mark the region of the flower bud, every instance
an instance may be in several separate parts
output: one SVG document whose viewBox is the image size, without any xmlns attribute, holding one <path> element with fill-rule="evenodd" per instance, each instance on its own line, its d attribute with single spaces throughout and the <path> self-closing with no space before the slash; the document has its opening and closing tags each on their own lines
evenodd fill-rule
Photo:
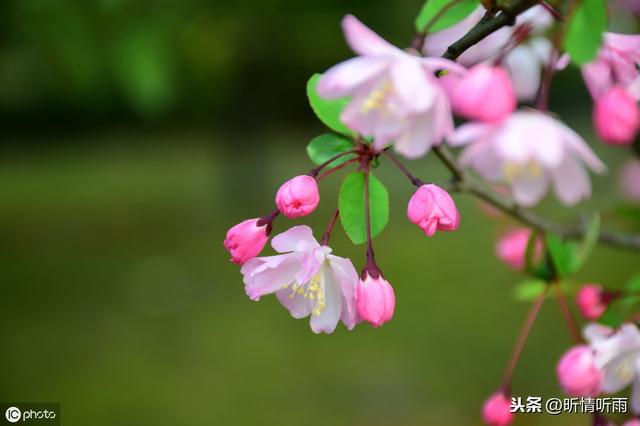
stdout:
<svg viewBox="0 0 640 426">
<path fill-rule="evenodd" d="M 586 284 L 581 287 L 577 295 L 576 302 L 582 314 L 585 319 L 594 321 L 598 319 L 603 315 L 607 308 L 607 304 L 604 298 L 603 290 L 601 286 L 593 284 Z"/>
<path fill-rule="evenodd" d="M 427 236 L 433 236 L 437 230 L 444 231 L 452 231 L 458 228 L 460 220 L 460 215 L 452 198 L 446 191 L 434 184 L 427 184 L 420 187 L 413 195 L 408 203 L 407 214 L 410 221 L 420 227 Z"/>
<path fill-rule="evenodd" d="M 305 216 L 313 212 L 317 206 L 320 198 L 317 183 L 313 177 L 306 175 L 301 175 L 293 178 L 283 184 L 277 192 L 275 201 L 278 208 L 284 215 L 290 218 L 295 218 Z"/>
<path fill-rule="evenodd" d="M 596 100 L 593 116 L 595 128 L 598 134 L 606 143 L 613 144 L 628 144 L 633 142 L 637 133 L 640 128 L 640 112 L 634 98 L 622 87 L 614 87 L 606 93 Z"/>
<path fill-rule="evenodd" d="M 505 426 L 510 425 L 513 421 L 514 415 L 511 411 L 511 400 L 502 392 L 497 392 L 490 397 L 485 403 L 483 409 L 483 419 L 486 424 L 492 426 Z"/>
<path fill-rule="evenodd" d="M 578 345 L 568 351 L 561 359 L 557 367 L 557 373 L 559 381 L 566 394 L 573 397 L 595 397 L 602 391 L 603 373 L 596 365 L 594 351 L 589 347 L 585 345 Z"/>
<path fill-rule="evenodd" d="M 394 291 L 389 282 L 380 276 L 373 278 L 367 271 L 364 279 L 359 281 L 356 287 L 356 303 L 358 315 L 363 319 L 371 324 L 376 328 L 392 319 L 394 313 L 395 303 L 395 298 Z"/>
<path fill-rule="evenodd" d="M 502 261 L 514 269 L 519 271 L 524 269 L 526 262 L 526 253 L 531 233 L 531 229 L 522 228 L 518 228 L 504 235 L 498 242 L 496 246 L 496 254 Z M 534 242 L 533 258 L 533 262 L 538 262 L 542 256 L 543 246 L 542 242 L 539 238 Z"/>
<path fill-rule="evenodd" d="M 457 86 L 452 101 L 453 108 L 456 113 L 469 119 L 490 122 L 497 121 L 507 116 L 515 110 L 517 103 L 515 92 L 511 81 L 506 71 L 500 67 L 495 67 L 484 64 L 480 64 L 471 68 L 468 73 Z"/>
<path fill-rule="evenodd" d="M 267 232 L 267 224 L 258 226 L 259 219 L 248 219 L 234 226 L 228 230 L 226 237 L 224 241 L 224 245 L 231 255 L 231 261 L 237 264 L 243 264 L 258 255 L 264 247 L 268 239 Z"/>
</svg>

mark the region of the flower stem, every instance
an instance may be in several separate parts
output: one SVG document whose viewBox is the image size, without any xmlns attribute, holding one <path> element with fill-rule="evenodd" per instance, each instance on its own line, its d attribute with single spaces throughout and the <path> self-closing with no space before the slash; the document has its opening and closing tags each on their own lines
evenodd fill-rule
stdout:
<svg viewBox="0 0 640 426">
<path fill-rule="evenodd" d="M 267 225 L 266 232 L 269 236 L 272 230 L 272 226 L 273 222 L 275 219 L 280 213 L 279 209 L 275 208 L 277 209 L 274 210 L 270 213 L 262 217 L 257 221 L 257 225 L 260 226 Z"/>
<path fill-rule="evenodd" d="M 353 158 L 339 165 L 334 167 L 319 175 L 315 180 L 320 181 L 335 172 L 340 170 L 345 167 L 355 162 L 357 162 L 360 160 L 357 158 Z"/>
<path fill-rule="evenodd" d="M 329 159 L 315 168 L 311 169 L 308 174 L 312 177 L 316 178 L 320 171 L 322 170 L 331 163 L 338 159 L 342 157 L 350 154 L 354 154 L 358 153 L 358 149 L 353 149 L 355 150 L 351 150 L 343 152 Z"/>
<path fill-rule="evenodd" d="M 503 377 L 502 385 L 502 389 L 505 393 L 509 394 L 514 371 L 520 358 L 525 345 L 529 337 L 531 331 L 546 297 L 548 286 L 547 286 L 534 302 L 530 308 L 524 323 L 521 328 Z"/>
<path fill-rule="evenodd" d="M 363 279 L 367 273 L 373 278 L 379 278 L 380 273 L 375 261 L 375 255 L 372 240 L 371 223 L 370 200 L 370 158 L 363 161 L 364 181 L 365 212 L 367 246 L 366 259 L 366 264 L 362 271 L 361 275 Z"/>
<path fill-rule="evenodd" d="M 561 286 L 560 282 L 555 282 L 552 284 L 555 288 L 558 305 L 567 325 L 570 335 L 575 344 L 579 344 L 582 340 L 576 320 L 571 311 Z"/>
<path fill-rule="evenodd" d="M 405 166 L 392 154 L 386 150 L 381 153 L 388 157 L 393 163 L 411 182 L 411 183 L 417 187 L 424 185 L 424 182 L 420 179 L 411 174 Z"/>
<path fill-rule="evenodd" d="M 336 210 L 324 234 L 321 241 L 321 245 L 326 246 L 328 246 L 329 241 L 335 225 L 337 220 L 339 216 L 339 209 L 336 209 Z"/>
<path fill-rule="evenodd" d="M 453 7 L 463 0 L 451 0 L 440 9 L 426 24 L 422 31 L 419 32 L 414 39 L 411 47 L 417 51 L 420 52 L 424 46 L 425 40 L 428 33 L 431 28 Z"/>
</svg>

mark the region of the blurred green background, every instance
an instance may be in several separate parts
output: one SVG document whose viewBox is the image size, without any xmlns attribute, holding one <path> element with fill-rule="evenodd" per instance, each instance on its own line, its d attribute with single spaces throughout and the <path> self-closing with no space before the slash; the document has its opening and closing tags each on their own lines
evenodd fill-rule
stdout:
<svg viewBox="0 0 640 426">
<path fill-rule="evenodd" d="M 245 297 L 238 267 L 230 263 L 221 243 L 228 228 L 245 218 L 263 215 L 273 207 L 273 193 L 281 182 L 312 167 L 303 150 L 310 139 L 323 131 L 307 106 L 304 88 L 307 77 L 349 56 L 339 28 L 340 17 L 351 11 L 399 46 L 409 44 L 420 0 L 307 2 L 288 0 L 6 0 L 0 3 L 0 244 L 0 373 L 0 401 L 60 401 L 63 425 L 425 425 L 478 425 L 481 403 L 495 388 L 528 305 L 512 301 L 512 289 L 523 277 L 505 269 L 493 255 L 494 240 L 514 223 L 487 218 L 469 196 L 456 196 L 463 218 L 460 231 L 428 239 L 404 218 L 411 187 L 386 163 L 376 172 L 392 192 L 391 223 L 376 241 L 379 262 L 397 291 L 395 320 L 377 330 L 362 324 L 349 333 L 342 326 L 332 335 L 313 335 L 306 320 L 296 321 L 270 296 L 255 304 Z M 560 396 L 554 373 L 555 362 L 571 343 L 553 299 L 545 306 L 515 377 L 515 395 Z M 552 108 L 585 136 L 613 170 L 628 152 L 605 147 L 590 134 L 590 100 L 575 69 L 558 76 Z M 620 287 L 638 268 L 638 255 L 600 247 L 579 279 Z M 572 210 L 559 209 L 551 199 L 538 210 L 562 221 L 597 206 L 607 211 L 616 206 L 615 172 L 605 177 L 593 177 L 597 198 Z M 293 222 L 311 224 L 320 235 L 337 203 L 338 174 L 323 182 L 321 207 L 311 217 Z M 579 416 L 522 415 L 516 425 L 580 425 L 589 421 Z M 432 156 L 409 164 L 424 179 L 442 183 L 448 176 Z M 362 265 L 365 249 L 350 245 L 340 228 L 331 240 L 334 252 Z M 615 228 L 629 226 L 605 214 Z M 278 219 L 275 233 L 292 225 Z"/>
</svg>

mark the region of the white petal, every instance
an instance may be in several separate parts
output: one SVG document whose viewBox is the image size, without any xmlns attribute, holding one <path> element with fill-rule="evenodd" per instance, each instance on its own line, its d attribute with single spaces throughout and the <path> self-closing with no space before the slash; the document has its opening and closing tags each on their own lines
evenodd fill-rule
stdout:
<svg viewBox="0 0 640 426">
<path fill-rule="evenodd" d="M 417 58 L 409 57 L 409 58 L 395 60 L 390 69 L 390 74 L 394 88 L 397 94 L 408 107 L 411 112 L 425 111 L 435 101 L 435 90 L 439 89 L 438 83 L 429 78 Z"/>
<path fill-rule="evenodd" d="M 312 309 L 310 301 L 290 288 L 286 289 L 283 289 L 276 292 L 276 297 L 284 307 L 288 309 L 292 317 L 298 319 L 306 317 L 310 314 Z"/>
<path fill-rule="evenodd" d="M 319 315 L 312 313 L 310 323 L 311 328 L 314 333 L 332 333 L 335 329 L 340 318 L 342 309 L 341 296 L 341 292 L 337 280 L 325 264 L 321 269 L 320 274 L 320 285 L 323 291 L 325 302 L 325 306 L 322 310 Z"/>
<path fill-rule="evenodd" d="M 571 155 L 567 155 L 559 167 L 553 170 L 552 175 L 554 190 L 557 197 L 564 205 L 569 206 L 576 204 L 583 199 L 588 198 L 591 194 L 591 185 L 589 177 L 583 166 L 575 159 Z"/>
<path fill-rule="evenodd" d="M 272 240 L 271 245 L 277 252 L 282 253 L 294 251 L 307 251 L 320 246 L 313 236 L 313 232 L 311 228 L 305 225 L 293 227 L 286 231 L 276 236 Z"/>
<path fill-rule="evenodd" d="M 543 172 L 541 173 L 525 173 L 517 175 L 513 180 L 511 184 L 512 193 L 515 200 L 521 205 L 527 207 L 533 206 L 543 198 L 548 188 L 549 181 L 547 175 Z"/>
<path fill-rule="evenodd" d="M 360 55 L 393 55 L 398 53 L 402 53 L 402 51 L 389 43 L 378 35 L 373 31 L 352 15 L 347 15 L 343 18 L 342 25 L 347 42 L 354 52 Z"/>
<path fill-rule="evenodd" d="M 322 76 L 319 81 L 317 87 L 318 94 L 323 97 L 329 99 L 350 96 L 363 86 L 378 78 L 387 68 L 390 61 L 388 58 L 380 57 L 355 57 L 340 63 L 327 70 Z"/>
</svg>

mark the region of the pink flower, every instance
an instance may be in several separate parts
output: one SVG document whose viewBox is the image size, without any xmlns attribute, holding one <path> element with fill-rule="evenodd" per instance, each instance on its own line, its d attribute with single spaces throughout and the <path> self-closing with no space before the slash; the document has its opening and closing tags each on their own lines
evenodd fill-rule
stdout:
<svg viewBox="0 0 640 426">
<path fill-rule="evenodd" d="M 640 426 L 640 419 L 633 419 L 624 423 L 623 426 Z"/>
<path fill-rule="evenodd" d="M 312 230 L 307 226 L 296 226 L 273 238 L 272 246 L 280 255 L 253 258 L 240 269 L 244 277 L 245 290 L 250 299 L 257 300 L 263 295 L 275 293 L 278 300 L 297 320 L 311 315 L 310 324 L 314 333 L 332 333 L 340 319 L 349 330 L 353 329 L 358 321 L 355 302 L 355 288 L 358 282 L 358 275 L 350 260 L 332 255 L 329 247 L 319 245 L 312 235 Z"/>
<path fill-rule="evenodd" d="M 278 208 L 286 217 L 295 218 L 305 216 L 313 212 L 316 208 L 319 202 L 320 198 L 316 179 L 308 175 L 301 175 L 293 178 L 283 184 L 276 193 L 276 204 Z"/>
<path fill-rule="evenodd" d="M 524 269 L 526 262 L 526 252 L 532 231 L 527 228 L 518 228 L 508 233 L 499 240 L 496 246 L 496 252 L 499 258 L 505 263 L 514 269 L 520 271 Z M 542 256 L 543 244 L 541 239 L 537 238 L 534 244 L 532 262 L 538 262 Z"/>
<path fill-rule="evenodd" d="M 603 315 L 607 308 L 607 304 L 604 298 L 603 290 L 601 286 L 594 284 L 587 284 L 582 286 L 578 292 L 576 300 L 578 306 L 584 318 L 588 320 L 597 320 Z"/>
<path fill-rule="evenodd" d="M 365 136 L 375 137 L 374 146 L 378 151 L 393 142 L 396 151 L 409 158 L 416 158 L 425 155 L 432 145 L 437 144 L 454 129 L 448 97 L 435 76 L 435 71 L 445 69 L 461 75 L 465 72 L 464 68 L 451 61 L 440 58 L 423 58 L 407 53 L 384 40 L 351 15 L 347 15 L 342 23 L 346 39 L 352 50 L 360 56 L 345 61 L 329 69 L 318 82 L 317 90 L 321 96 L 330 99 L 348 96 L 351 100 L 341 115 L 341 120 L 351 129 Z"/>
<path fill-rule="evenodd" d="M 561 385 L 567 395 L 574 397 L 595 397 L 602 391 L 603 374 L 596 365 L 595 360 L 595 353 L 589 346 L 583 345 L 579 345 L 569 350 L 561 359 L 557 367 L 557 374 Z"/>
<path fill-rule="evenodd" d="M 445 231 L 452 231 L 458 228 L 460 221 L 460 215 L 452 198 L 446 191 L 434 184 L 427 184 L 421 186 L 413 195 L 408 203 L 407 214 L 410 221 L 420 227 L 429 238 L 434 235 L 436 230 Z"/>
<path fill-rule="evenodd" d="M 536 97 L 541 81 L 542 70 L 548 63 L 551 57 L 552 49 L 551 42 L 543 36 L 545 30 L 553 24 L 553 17 L 541 6 L 536 6 L 518 16 L 516 25 L 512 27 L 505 27 L 493 33 L 467 50 L 458 58 L 458 62 L 467 67 L 482 63 L 494 62 L 503 54 L 503 63 L 511 77 L 517 98 L 522 101 L 531 101 Z M 446 51 L 447 47 L 467 33 L 476 23 L 480 21 L 486 12 L 483 7 L 479 8 L 457 24 L 441 31 L 429 35 L 426 39 L 424 50 L 425 54 L 432 56 L 440 55 Z M 505 48 L 524 32 L 529 32 L 531 37 L 505 53 Z"/>
<path fill-rule="evenodd" d="M 513 421 L 514 415 L 511 411 L 511 400 L 502 392 L 497 392 L 490 397 L 485 403 L 483 407 L 483 420 L 487 425 L 494 426 L 505 426 L 510 425 Z"/>
<path fill-rule="evenodd" d="M 612 144 L 629 144 L 633 142 L 640 127 L 640 111 L 635 99 L 623 88 L 619 86 L 615 86 L 596 100 L 593 116 L 595 127 L 598 134 L 605 142 Z"/>
<path fill-rule="evenodd" d="M 584 328 L 584 335 L 595 355 L 594 364 L 603 373 L 602 391 L 606 393 L 616 393 L 632 384 L 631 401 L 631 407 L 634 413 L 640 414 L 640 332 L 634 324 L 626 323 L 616 330 L 594 323 Z"/>
<path fill-rule="evenodd" d="M 454 92 L 452 104 L 455 112 L 469 119 L 483 121 L 498 121 L 507 116 L 515 110 L 517 102 L 511 80 L 503 68 L 479 64 L 470 69 L 469 73 L 461 79 Z"/>
<path fill-rule="evenodd" d="M 629 201 L 636 202 L 640 202 L 640 160 L 634 159 L 628 161 L 623 167 L 620 173 L 619 180 L 619 185 L 623 196 Z"/>
<path fill-rule="evenodd" d="M 628 35 L 612 33 L 605 33 L 603 45 L 600 50 L 596 59 L 582 67 L 583 78 L 593 98 L 597 100 L 615 86 L 622 86 L 636 99 L 640 98 L 640 75 L 635 65 L 640 62 L 640 35 Z"/>
<path fill-rule="evenodd" d="M 376 328 L 391 320 L 394 314 L 395 302 L 395 298 L 394 291 L 390 283 L 381 276 L 374 278 L 366 271 L 366 277 L 358 282 L 356 289 L 357 314 L 364 320 L 370 323 Z"/>
<path fill-rule="evenodd" d="M 259 219 L 249 219 L 238 224 L 229 229 L 224 240 L 224 245 L 231 255 L 231 261 L 237 264 L 242 264 L 258 255 L 264 247 L 268 238 L 266 224 L 258 225 Z"/>
<path fill-rule="evenodd" d="M 471 144 L 462 154 L 460 158 L 461 163 L 474 169 L 488 180 L 497 183 L 503 183 L 509 186 L 515 201 L 524 206 L 532 206 L 542 199 L 549 187 L 553 186 L 556 196 L 564 205 L 572 205 L 591 195 L 591 185 L 584 163 L 595 172 L 604 173 L 606 167 L 578 134 L 559 121 L 536 110 L 517 111 L 499 123 L 485 123 L 475 122 L 466 124 L 458 128 L 449 138 L 449 143 L 455 146 Z"/>
</svg>

